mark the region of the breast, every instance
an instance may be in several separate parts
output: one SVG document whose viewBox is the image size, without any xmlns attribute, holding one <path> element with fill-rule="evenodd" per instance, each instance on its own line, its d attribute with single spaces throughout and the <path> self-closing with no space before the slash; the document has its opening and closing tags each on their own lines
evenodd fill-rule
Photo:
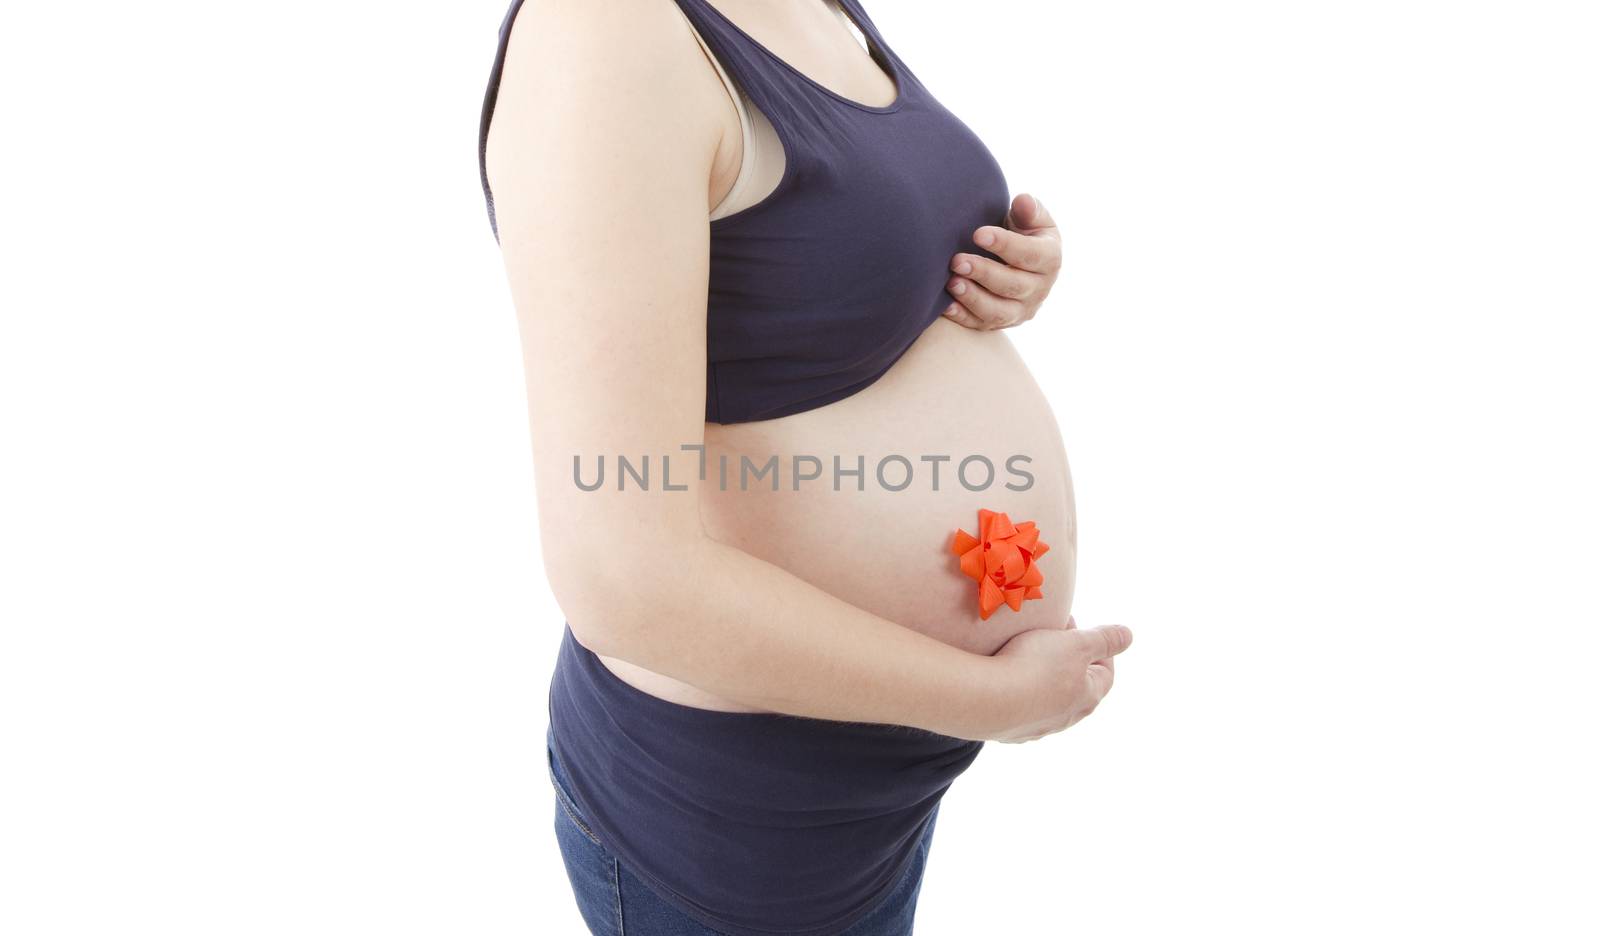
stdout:
<svg viewBox="0 0 1600 936">
<path fill-rule="evenodd" d="M 763 201 L 711 223 L 707 321 L 707 422 L 727 424 L 774 419 L 809 411 L 857 393 L 887 373 L 952 300 L 945 291 L 950 257 L 960 251 L 1000 259 L 971 242 L 980 225 L 1003 225 L 1010 205 L 1005 175 L 986 145 L 957 117 L 934 102 L 895 114 L 858 116 L 787 150 L 785 177 Z"/>
<path fill-rule="evenodd" d="M 863 609 L 973 653 L 991 654 L 1022 629 L 1064 626 L 1071 606 L 1075 577 L 1076 535 L 1073 493 L 1068 463 L 1052 411 L 1005 332 L 976 332 L 939 319 L 922 333 L 889 372 L 865 390 L 825 407 L 770 421 L 706 427 L 708 480 L 702 491 L 702 518 L 711 537 L 758 556 Z M 1051 549 L 1040 559 L 1043 598 L 1025 602 L 1019 612 L 1003 606 L 985 621 L 979 615 L 976 583 L 963 575 L 947 546 L 958 527 L 975 533 L 981 508 L 1006 512 L 1014 521 L 1034 520 Z M 687 705 L 736 711 L 747 708 L 621 661 L 604 660 L 618 676 L 646 691 Z M 844 475 L 838 491 L 832 482 L 835 455 L 843 468 L 864 468 L 862 480 Z M 806 474 L 815 466 L 807 457 L 820 461 L 823 477 L 794 486 L 795 464 Z M 770 475 L 756 473 L 775 462 L 779 473 L 776 491 Z M 966 486 L 956 472 L 966 460 Z M 726 484 L 719 479 L 723 463 L 729 466 Z M 931 473 L 939 466 L 937 491 Z"/>
</svg>

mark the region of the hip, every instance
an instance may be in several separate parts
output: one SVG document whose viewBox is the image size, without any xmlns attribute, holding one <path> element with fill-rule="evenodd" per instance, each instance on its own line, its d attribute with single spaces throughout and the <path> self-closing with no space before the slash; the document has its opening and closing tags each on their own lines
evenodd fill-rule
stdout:
<svg viewBox="0 0 1600 936">
<path fill-rule="evenodd" d="M 625 916 L 629 881 L 636 881 L 635 906 L 658 898 L 715 933 L 731 936 L 837 936 L 875 932 L 848 928 L 871 918 L 917 864 L 920 843 L 945 792 L 979 755 L 983 744 L 905 726 L 824 720 L 773 713 L 728 713 L 681 705 L 647 694 L 618 679 L 566 628 L 551 685 L 548 748 L 570 843 L 594 846 L 574 889 L 621 899 Z"/>
<path fill-rule="evenodd" d="M 598 835 L 574 798 L 570 781 L 555 750 L 552 737 L 546 736 L 546 752 L 548 771 L 555 799 L 554 831 L 574 898 L 587 928 L 597 936 L 730 936 L 688 913 L 678 900 L 657 891 L 642 874 L 612 853 Z M 909 861 L 895 882 L 857 921 L 838 931 L 836 936 L 911 936 L 938 812 L 936 804 L 918 837 Z M 820 935 L 821 931 L 810 929 L 801 932 Z"/>
</svg>

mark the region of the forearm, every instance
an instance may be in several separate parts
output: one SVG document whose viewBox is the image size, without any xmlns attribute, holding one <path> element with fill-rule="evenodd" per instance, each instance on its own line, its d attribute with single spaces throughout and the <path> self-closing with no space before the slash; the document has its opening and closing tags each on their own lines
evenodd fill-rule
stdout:
<svg viewBox="0 0 1600 936">
<path fill-rule="evenodd" d="M 755 708 L 818 718 L 910 725 L 958 737 L 983 738 L 996 718 L 1000 692 L 997 661 L 949 645 L 844 602 L 779 567 L 730 546 L 702 537 L 656 552 L 652 561 L 613 556 L 602 571 L 594 566 L 582 589 L 561 601 L 577 638 L 596 652 L 622 659 Z"/>
</svg>

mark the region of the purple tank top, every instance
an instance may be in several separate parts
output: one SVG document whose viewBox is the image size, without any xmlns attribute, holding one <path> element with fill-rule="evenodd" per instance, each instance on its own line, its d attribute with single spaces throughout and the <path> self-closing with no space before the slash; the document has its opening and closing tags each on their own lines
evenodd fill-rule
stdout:
<svg viewBox="0 0 1600 936">
<path fill-rule="evenodd" d="M 898 97 L 885 107 L 867 106 L 843 97 L 799 72 L 740 29 L 705 0 L 676 0 L 731 77 L 771 123 L 784 149 L 784 171 L 775 189 L 757 203 L 711 221 L 707 331 L 706 422 L 733 423 L 775 418 L 827 405 L 857 392 L 879 379 L 953 300 L 945 288 L 951 256 L 960 250 L 999 260 L 970 240 L 979 225 L 1003 225 L 1010 203 L 1004 172 L 984 144 L 962 121 L 940 104 L 889 46 L 856 0 L 841 0 L 841 5 L 864 33 L 876 61 L 898 85 Z M 492 224 L 495 215 L 483 157 L 506 41 L 519 1 L 507 16 L 480 126 L 480 171 Z"/>
<path fill-rule="evenodd" d="M 621 680 L 565 628 L 548 702 L 552 742 L 570 780 L 572 794 L 596 838 L 653 891 L 704 925 L 729 936 L 836 936 L 875 909 L 905 872 L 932 812 L 951 783 L 974 761 L 983 745 L 906 726 L 822 720 L 774 713 L 728 713 L 685 706 L 650 695 Z"/>
<path fill-rule="evenodd" d="M 705 0 L 676 0 L 730 75 L 770 121 L 785 150 L 785 170 L 775 190 L 755 204 L 710 222 L 710 277 L 707 316 L 707 422 L 733 423 L 774 418 L 826 405 L 864 389 L 889 369 L 950 302 L 947 262 L 959 250 L 999 259 L 970 242 L 977 226 L 1003 224 L 1010 202 L 997 162 L 973 132 L 938 102 L 887 44 L 857 0 L 839 0 L 899 89 L 891 104 L 877 108 L 848 100 L 801 74 L 732 23 Z M 712 929 L 733 936 L 835 936 L 872 911 L 908 866 L 920 834 L 943 794 L 977 756 L 983 744 L 903 726 L 821 720 L 788 715 L 714 712 L 660 700 L 620 680 L 565 629 L 549 697 L 551 734 L 576 800 L 597 838 L 657 894 Z M 480 124 L 480 172 L 492 226 L 495 212 L 483 156 L 510 30 L 522 1 L 515 0 L 504 21 Z"/>
</svg>

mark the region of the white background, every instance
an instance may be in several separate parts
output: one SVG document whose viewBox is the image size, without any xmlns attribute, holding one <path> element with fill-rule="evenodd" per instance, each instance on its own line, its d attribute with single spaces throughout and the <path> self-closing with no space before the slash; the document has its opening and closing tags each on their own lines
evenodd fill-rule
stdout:
<svg viewBox="0 0 1600 936">
<path fill-rule="evenodd" d="M 1113 697 L 1085 724 L 1035 745 L 992 745 L 948 794 L 924 888 L 918 933 L 1595 933 L 1597 556 L 1595 314 L 1600 311 L 1596 23 L 1580 2 L 866 2 L 888 41 L 998 155 L 1014 191 L 1039 193 L 1063 222 L 1069 267 L 1037 320 L 1013 334 L 1059 414 L 1077 484 L 1082 531 L 1078 621 L 1133 626 Z M 476 177 L 477 116 L 504 2 L 115 3 L 83 1 L 8 7 L 0 37 L 3 98 L 0 566 L 0 929 L 9 934 L 580 933 L 551 830 L 553 805 L 542 759 L 546 691 L 561 624 L 539 569 L 516 326 Z"/>
</svg>

